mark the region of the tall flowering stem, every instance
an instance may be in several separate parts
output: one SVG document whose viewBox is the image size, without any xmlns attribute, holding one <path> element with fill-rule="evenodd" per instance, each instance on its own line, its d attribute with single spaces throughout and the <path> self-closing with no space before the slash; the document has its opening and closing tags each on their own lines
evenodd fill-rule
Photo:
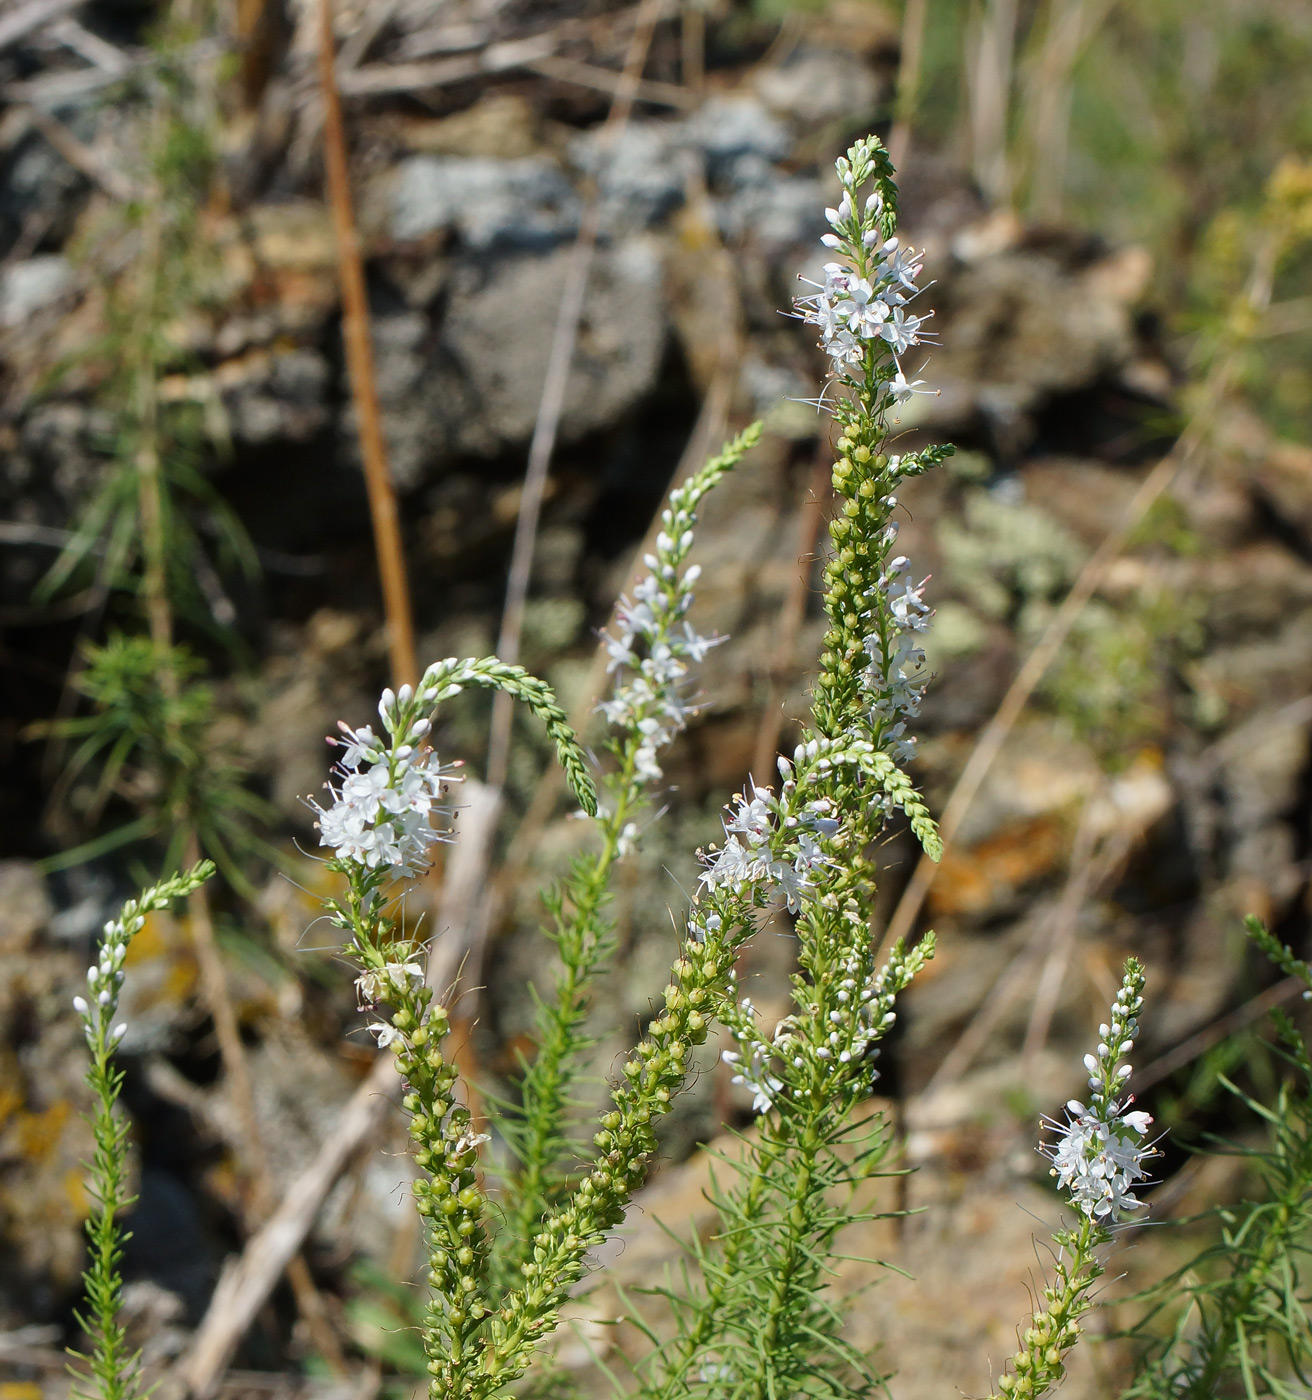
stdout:
<svg viewBox="0 0 1312 1400">
<path fill-rule="evenodd" d="M 522 1075 L 518 1099 L 504 1125 L 518 1163 L 505 1182 L 505 1225 L 495 1263 L 502 1279 L 519 1282 L 540 1219 L 561 1197 L 569 1177 L 559 1164 L 574 1154 L 567 1125 L 570 1094 L 581 1052 L 590 1044 L 582 1029 L 594 980 L 612 946 L 612 924 L 605 912 L 613 868 L 636 846 L 641 834 L 638 820 L 653 784 L 663 777 L 658 755 L 686 725 L 697 705 L 687 686 L 691 668 L 725 638 L 699 634 L 688 619 L 701 569 L 688 561 L 701 502 L 760 438 L 760 423 L 748 428 L 671 493 L 653 551 L 643 559 L 647 572 L 618 604 L 612 629 L 602 634 L 615 680 L 611 696 L 598 707 L 613 731 L 605 743 L 614 763 L 602 777 L 603 799 L 596 817 L 599 850 L 577 858 L 564 885 L 546 892 L 547 932 L 559 955 L 560 966 L 551 997 L 538 1003 L 535 1056 Z"/>
<path fill-rule="evenodd" d="M 417 1209 L 426 1222 L 431 1293 L 422 1329 L 433 1398 L 497 1395 L 526 1370 L 541 1339 L 554 1328 L 569 1287 L 583 1273 L 585 1254 L 619 1223 L 656 1150 L 654 1124 L 669 1108 L 715 1015 L 724 1012 L 736 949 L 753 930 L 750 899 L 724 897 L 731 917 L 692 925 L 666 989 L 664 1007 L 627 1063 L 595 1140 L 596 1153 L 570 1188 L 553 1170 L 555 1150 L 562 1145 L 569 1057 L 578 1046 L 585 988 L 607 930 L 602 914 L 609 872 L 636 840 L 632 816 L 659 770 L 655 757 L 692 712 L 683 688 L 688 669 L 717 639 L 698 636 L 686 620 L 697 572 L 685 565 L 698 503 L 757 439 L 754 427 L 674 494 L 646 578 L 624 603 L 608 646 L 620 672 L 614 698 L 602 707 L 618 732 L 610 746 L 618 767 L 606 781 L 607 807 L 599 812 L 603 849 L 549 902 L 566 972 L 546 1017 L 545 1063 L 526 1080 L 521 1120 L 509 1133 L 524 1162 L 495 1213 L 506 1212 L 503 1246 L 495 1256 L 490 1202 L 478 1150 L 488 1140 L 456 1097 L 456 1069 L 442 1051 L 450 1020 L 425 983 L 422 947 L 404 934 L 392 912 L 392 883 L 421 869 L 429 845 L 444 834 L 435 824 L 444 782 L 452 775 L 427 745 L 434 707 L 469 684 L 503 689 L 523 700 L 544 720 L 584 814 L 598 816 L 599 806 L 584 754 L 545 684 L 498 660 L 447 661 L 429 669 L 414 690 L 384 691 L 379 710 L 384 733 L 344 727 L 330 802 L 318 807 L 321 842 L 335 851 L 329 865 L 347 876 L 347 893 L 330 904 L 330 917 L 346 934 L 346 951 L 362 968 L 356 982 L 362 1007 L 375 1014 L 369 1030 L 396 1055 L 420 1178 L 413 1186 Z"/>
<path fill-rule="evenodd" d="M 89 1258 L 83 1277 L 86 1301 L 75 1317 L 92 1344 L 89 1353 L 77 1355 L 87 1364 L 93 1385 L 74 1371 L 74 1394 L 89 1400 L 131 1400 L 141 1392 L 139 1354 L 130 1351 L 119 1317 L 122 1298 L 121 1257 L 127 1237 L 120 1221 L 135 1199 L 127 1194 L 128 1121 L 117 1107 L 124 1076 L 113 1060 L 128 1026 L 117 1017 L 127 949 L 150 913 L 164 909 L 195 890 L 214 873 L 214 865 L 204 860 L 187 872 L 150 887 L 124 905 L 118 918 L 104 925 L 95 962 L 88 968 L 86 993 L 75 996 L 72 1004 L 82 1020 L 90 1056 L 86 1079 L 93 1096 L 91 1123 L 95 1145 L 86 1183 L 94 1207 L 86 1223 Z"/>
<path fill-rule="evenodd" d="M 1132 1068 L 1125 1059 L 1134 1044 L 1143 1001 L 1144 971 L 1134 958 L 1127 960 L 1122 987 L 1111 1008 L 1110 1020 L 1099 1027 L 1100 1043 L 1085 1059 L 1091 1093 L 1088 1105 L 1074 1099 L 1067 1104 L 1065 1122 L 1045 1120 L 1057 1139 L 1042 1150 L 1052 1163 L 1051 1170 L 1076 1212 L 1076 1224 L 1053 1235 L 1057 1250 L 1051 1278 L 1043 1290 L 1044 1306 L 1034 1312 L 1007 1373 L 1002 1376 L 992 1400 L 1039 1397 L 1057 1385 L 1065 1375 L 1065 1356 L 1079 1339 L 1081 1318 L 1093 1305 L 1091 1290 L 1104 1271 L 1101 1256 L 1113 1239 L 1116 1225 L 1143 1205 L 1133 1194 L 1133 1186 L 1147 1177 L 1146 1163 L 1157 1153 L 1145 1137 L 1152 1120 L 1148 1113 L 1132 1109 L 1133 1097 L 1127 1090 Z"/>
<path fill-rule="evenodd" d="M 433 823 L 444 779 L 452 775 L 426 743 L 436 706 L 470 685 L 503 690 L 522 700 L 544 721 L 578 801 L 591 814 L 598 807 L 585 756 L 548 686 L 519 667 L 488 659 L 439 662 L 426 671 L 417 686 L 384 691 L 379 706 L 383 737 L 366 728 L 343 730 L 337 786 L 329 785 L 330 805 L 318 809 L 321 843 L 335 850 L 329 866 L 348 877 L 347 894 L 329 903 L 329 918 L 347 934 L 345 951 L 362 968 L 356 982 L 361 1005 L 377 1015 L 369 1028 L 381 1046 L 391 1046 L 406 1087 L 403 1099 L 416 1163 L 425 1174 L 413 1184 L 416 1208 L 425 1221 L 432 1293 L 423 1325 L 423 1341 L 435 1376 L 464 1362 L 488 1313 L 485 1285 L 488 1253 L 485 1194 L 478 1175 L 478 1148 L 488 1138 L 474 1129 L 469 1110 L 454 1098 L 457 1070 L 442 1051 L 450 1020 L 426 984 L 422 946 L 404 935 L 390 910 L 392 882 L 422 869 L 429 846 L 443 834 Z"/>
<path fill-rule="evenodd" d="M 826 394 L 839 430 L 833 479 L 840 507 L 830 525 L 832 549 L 824 574 L 828 626 L 810 723 L 790 757 L 778 758 L 776 775 L 758 774 L 727 811 L 724 844 L 708 853 L 693 925 L 715 931 L 780 904 L 795 916 L 797 955 L 790 1013 L 770 1032 L 732 987 L 721 1018 L 738 1045 L 724 1054 L 761 1118 L 734 1185 L 719 1196 L 721 1247 L 699 1257 L 704 1287 L 691 1301 L 671 1296 L 681 1334 L 649 1359 L 643 1394 L 670 1400 L 689 1395 L 765 1400 L 784 1395 L 847 1397 L 867 1393 L 876 1380 L 844 1340 L 841 1313 L 825 1296 L 830 1245 L 851 1214 L 834 1193 L 876 1169 L 888 1142 L 878 1114 L 861 1121 L 857 1105 L 870 1094 L 879 1043 L 895 1024 L 895 1000 L 933 953 L 932 934 L 913 947 L 897 944 L 880 957 L 871 933 L 877 872 L 870 853 L 890 816 L 900 810 L 927 851 L 939 855 L 937 831 L 903 766 L 915 751 L 906 724 L 915 717 L 926 680 L 920 640 L 931 614 L 907 560 L 897 554 L 896 486 L 942 461 L 949 448 L 897 456 L 885 447 L 899 404 L 925 387 L 904 374 L 903 359 L 926 338 L 926 319 L 912 312 L 921 260 L 895 235 L 897 195 L 887 154 L 874 138 L 856 143 L 836 165 L 842 193 L 823 243 L 835 254 L 816 290 L 796 302 L 800 318 L 818 328 L 831 374 Z"/>
</svg>

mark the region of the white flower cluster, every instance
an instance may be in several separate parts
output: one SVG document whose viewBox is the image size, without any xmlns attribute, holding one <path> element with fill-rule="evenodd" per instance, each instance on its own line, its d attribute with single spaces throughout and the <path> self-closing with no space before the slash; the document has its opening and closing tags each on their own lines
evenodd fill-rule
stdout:
<svg viewBox="0 0 1312 1400">
<path fill-rule="evenodd" d="M 1157 1153 L 1145 1137 L 1153 1119 L 1145 1111 L 1131 1110 L 1132 1094 L 1121 1100 L 1114 1096 L 1127 1085 L 1132 1066 L 1118 1063 L 1132 1045 L 1138 1029 L 1137 1014 L 1143 1002 L 1136 985 L 1129 977 L 1113 1007 L 1111 1023 L 1099 1026 L 1100 1042 L 1096 1053 L 1085 1056 L 1093 1098 L 1089 1107 L 1074 1099 L 1066 1104 L 1067 1122 L 1045 1121 L 1060 1137 L 1043 1152 L 1052 1162 L 1051 1172 L 1076 1207 L 1095 1220 L 1114 1221 L 1143 1204 L 1131 1193 L 1135 1183 L 1147 1179 L 1146 1162 Z"/>
<path fill-rule="evenodd" d="M 391 732 L 398 707 L 407 707 L 412 695 L 409 687 L 402 687 L 398 696 L 385 689 L 379 708 L 384 725 L 391 733 L 391 745 L 374 735 L 369 725 L 354 730 L 341 723 L 344 739 L 329 739 L 344 751 L 334 770 L 340 780 L 339 786 L 325 785 L 334 799 L 328 808 L 309 803 L 319 815 L 320 846 L 332 847 L 337 858 L 375 869 L 388 866 L 397 875 L 412 876 L 425 866 L 427 847 L 442 836 L 430 823 L 452 769 L 441 765 L 435 752 L 421 743 L 430 729 L 430 720 L 421 717 L 409 724 L 404 734 Z"/>
<path fill-rule="evenodd" d="M 908 313 L 907 305 L 919 292 L 915 281 L 923 269 L 919 253 L 902 246 L 897 236 L 882 240 L 876 224 L 883 210 L 881 196 L 874 192 L 865 203 L 865 216 L 858 229 L 850 197 L 846 193 L 838 207 L 825 210 L 834 231 L 821 239 L 828 248 L 846 251 L 853 262 L 859 259 L 866 271 L 844 263 L 830 262 L 824 266 L 825 281 L 813 294 L 796 299 L 796 304 L 803 320 L 820 328 L 820 343 L 840 374 L 850 365 L 861 365 L 870 342 L 886 343 L 895 360 L 923 340 L 926 318 Z M 888 392 L 900 404 L 916 393 L 929 392 L 920 381 L 907 381 L 899 363 L 895 378 L 888 384 Z"/>
<path fill-rule="evenodd" d="M 94 1045 L 103 1038 L 106 1044 L 115 1045 L 127 1031 L 127 1024 L 121 1021 L 105 1033 L 116 1014 L 124 976 L 123 968 L 128 944 L 145 924 L 145 915 L 130 904 L 134 912 L 104 925 L 98 960 L 87 969 L 88 996 L 77 995 L 73 999 L 73 1006 L 83 1020 L 87 1039 Z"/>
<path fill-rule="evenodd" d="M 664 512 L 664 529 L 658 534 L 655 553 L 643 556 L 649 572 L 634 588 L 632 600 L 621 595 L 615 614 L 615 632 L 602 632 L 609 659 L 608 670 L 635 671 L 631 678 L 618 680 L 612 697 L 598 706 L 610 723 L 637 736 L 636 775 L 642 783 L 663 777 L 656 752 L 673 740 L 695 710 L 681 691 L 691 663 L 702 661 L 709 650 L 725 638 L 699 635 L 686 620 L 701 570 L 696 564 L 682 571 L 679 567 L 693 540 L 691 511 L 677 502 Z"/>
<path fill-rule="evenodd" d="M 803 892 L 812 884 L 811 873 L 827 862 L 815 833 L 827 834 L 836 829 L 838 823 L 828 816 L 829 804 L 822 799 L 798 815 L 792 811 L 795 782 L 786 777 L 781 801 L 768 789 L 752 784 L 751 797 L 736 794 L 730 820 L 723 822 L 726 840 L 700 878 L 707 890 L 752 886 L 767 900 L 783 896 L 790 911 L 797 912 Z M 785 760 L 780 761 L 781 772 L 792 773 Z"/>
<path fill-rule="evenodd" d="M 865 639 L 866 650 L 872 659 L 861 675 L 867 692 L 873 696 L 872 713 L 881 746 L 899 764 L 914 757 L 916 738 L 907 735 L 906 719 L 916 717 L 928 683 L 925 667 L 925 653 L 916 636 L 927 631 L 932 612 L 923 596 L 927 578 L 915 585 L 909 560 L 903 555 L 891 560 L 878 585 L 882 598 L 878 612 L 885 621 L 884 635 L 875 632 Z"/>
<path fill-rule="evenodd" d="M 1051 1151 L 1052 1171 L 1060 1186 L 1070 1194 L 1073 1203 L 1091 1217 L 1119 1219 L 1124 1212 L 1143 1205 L 1131 1192 L 1134 1183 L 1147 1178 L 1144 1162 L 1154 1151 L 1143 1139 L 1153 1119 L 1144 1111 L 1128 1111 L 1104 1119 L 1075 1099 L 1066 1104 L 1068 1121 Z"/>
</svg>

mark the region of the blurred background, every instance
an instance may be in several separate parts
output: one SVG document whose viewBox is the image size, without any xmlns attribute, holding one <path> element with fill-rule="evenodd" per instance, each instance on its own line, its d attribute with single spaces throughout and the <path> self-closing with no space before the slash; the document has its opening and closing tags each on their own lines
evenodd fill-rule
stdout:
<svg viewBox="0 0 1312 1400">
<path fill-rule="evenodd" d="M 954 839 L 929 885 L 905 831 L 889 829 L 881 898 L 899 930 L 938 929 L 941 953 L 908 1000 L 879 1085 L 908 1136 L 888 1204 L 929 1214 L 871 1228 L 858 1246 L 904 1266 L 857 1309 L 853 1342 L 890 1347 L 900 1397 L 977 1385 L 1008 1351 L 1034 1262 L 1028 1237 L 1057 1211 L 1033 1143 L 1036 1119 L 1081 1087 L 1080 1058 L 1130 951 L 1150 969 L 1139 1074 L 1143 1102 L 1171 1132 L 1153 1215 L 1180 1219 L 1244 1190 L 1243 1161 L 1190 1155 L 1208 1133 L 1251 1140 L 1257 1122 L 1220 1080 L 1266 1094 L 1276 1080 L 1262 1015 L 1291 991 L 1245 950 L 1239 920 L 1253 911 L 1306 957 L 1312 808 L 1312 13 L 1300 0 L 754 0 L 341 0 L 9 1 L 0 7 L 0 1400 L 61 1395 L 79 1285 L 86 1102 L 74 995 L 99 927 L 141 880 L 203 852 L 221 875 L 179 918 L 154 917 L 132 949 L 123 1053 L 140 1194 L 125 1262 L 132 1326 L 156 1369 L 188 1352 L 220 1272 L 362 1101 L 375 1104 L 345 1148 L 298 1256 L 237 1348 L 224 1394 L 366 1397 L 415 1389 L 413 1264 L 397 1118 L 369 1081 L 374 1052 L 316 901 L 328 888 L 312 824 L 337 720 L 368 722 L 381 686 L 446 655 L 517 654 L 584 724 L 607 683 L 595 642 L 670 483 L 758 415 L 766 439 L 709 503 L 698 538 L 698 628 L 728 634 L 699 677 L 706 707 L 667 763 L 668 788 L 615 892 L 620 955 L 593 1012 L 598 1082 L 650 1013 L 721 804 L 790 740 L 822 636 L 816 591 L 831 467 L 820 352 L 787 310 L 801 278 L 818 276 L 834 156 L 870 130 L 890 144 L 903 192 L 903 237 L 924 250 L 934 353 L 904 367 L 939 390 L 906 406 L 903 442 L 952 441 L 956 457 L 905 491 L 901 538 L 936 606 L 916 777 Z M 530 1038 L 530 980 L 551 975 L 538 892 L 583 841 L 534 722 L 496 720 L 485 696 L 459 696 L 434 731 L 441 753 L 467 762 L 456 845 L 406 905 L 454 977 L 461 1059 L 481 1093 L 504 1093 Z M 751 1118 L 711 1048 L 665 1132 L 666 1159 L 616 1268 L 639 1282 L 674 1252 L 653 1222 L 704 1218 L 702 1142 Z M 742 975 L 763 1014 L 780 1005 L 792 951 L 783 925 L 760 938 Z M 592 1300 L 559 1346 L 567 1370 L 627 1344 Z M 1179 1234 L 1152 1231 L 1130 1252 L 1128 1292 L 1188 1254 Z M 1070 1394 L 1111 1394 L 1123 1359 L 1113 1341 L 1082 1351 Z"/>
</svg>

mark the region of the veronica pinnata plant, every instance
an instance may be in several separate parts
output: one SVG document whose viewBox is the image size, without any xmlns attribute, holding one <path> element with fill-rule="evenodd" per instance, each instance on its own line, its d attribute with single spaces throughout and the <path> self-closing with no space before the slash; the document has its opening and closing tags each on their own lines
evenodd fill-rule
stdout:
<svg viewBox="0 0 1312 1400">
<path fill-rule="evenodd" d="M 699 502 L 756 438 L 753 428 L 672 495 L 647 570 L 604 637 L 615 687 L 600 708 L 612 728 L 598 794 L 588 760 L 545 684 L 498 660 L 444 661 L 379 705 L 383 731 L 345 729 L 337 781 L 318 823 L 348 890 L 330 909 L 359 968 L 356 986 L 376 1037 L 396 1055 L 417 1167 L 415 1204 L 426 1225 L 430 1295 L 420 1327 L 433 1400 L 487 1400 L 518 1386 L 585 1270 L 588 1253 L 620 1223 L 657 1150 L 655 1127 L 689 1077 L 695 1052 L 717 1021 L 736 1044 L 724 1054 L 759 1118 L 730 1186 L 716 1191 L 721 1221 L 712 1244 L 691 1243 L 684 1286 L 667 1291 L 676 1324 L 637 1371 L 643 1397 L 754 1400 L 867 1396 L 881 1379 L 845 1340 L 843 1312 L 828 1288 L 835 1235 L 855 1217 L 841 1193 L 878 1170 L 891 1137 L 880 1114 L 862 1110 L 876 1077 L 874 1057 L 896 1020 L 896 999 L 933 953 L 933 935 L 880 952 L 872 932 L 877 871 L 872 850 L 891 819 L 904 819 L 932 857 L 942 853 L 934 823 L 905 770 L 926 678 L 921 640 L 931 613 L 909 561 L 897 551 L 899 484 L 938 465 L 951 449 L 887 450 L 898 407 L 925 385 L 907 378 L 903 358 L 924 339 L 926 318 L 911 312 L 921 261 L 898 241 L 892 167 L 877 140 L 859 142 L 837 166 L 843 193 L 824 243 L 837 254 L 819 288 L 796 304 L 829 357 L 831 410 L 838 427 L 833 481 L 838 501 L 824 577 L 828 625 L 809 720 L 793 750 L 730 803 L 721 846 L 708 852 L 670 977 L 643 1038 L 623 1061 L 589 1149 L 573 1141 L 570 1089 L 578 1072 L 590 986 L 610 949 L 607 891 L 612 872 L 642 834 L 638 816 L 662 774 L 660 754 L 694 709 L 689 670 L 720 639 L 699 634 L 688 619 L 698 567 L 688 563 Z M 559 965 L 554 987 L 538 1001 L 537 1053 L 489 1125 L 474 1122 L 443 1046 L 451 1020 L 425 981 L 424 950 L 396 918 L 393 882 L 422 868 L 450 770 L 427 747 L 435 706 L 469 684 L 509 690 L 545 720 L 583 814 L 594 817 L 596 842 L 545 900 Z M 1036 1394 L 1058 1375 L 1106 1241 L 1142 1173 L 1146 1116 L 1129 1110 L 1122 1057 L 1135 1036 L 1143 975 L 1133 963 L 1091 1066 L 1092 1105 L 1073 1105 L 1052 1161 L 1080 1212 L 1069 1265 L 1004 1389 Z M 767 915 L 784 910 L 793 917 L 797 956 L 789 1012 L 769 1030 L 737 987 L 735 961 Z"/>
<path fill-rule="evenodd" d="M 203 884 L 214 872 L 213 864 L 203 861 L 185 873 L 151 887 L 124 905 L 118 918 L 105 924 L 95 960 L 88 969 L 86 990 L 72 999 L 83 1024 L 91 1060 L 85 1077 L 92 1093 L 93 1159 L 87 1166 L 87 1188 L 93 1207 L 86 1223 L 89 1259 L 83 1275 L 85 1302 L 76 1319 L 92 1346 L 88 1353 L 73 1353 L 90 1371 L 90 1379 L 74 1370 L 73 1394 L 92 1400 L 132 1400 L 141 1393 L 140 1357 L 130 1350 L 119 1316 L 122 1297 L 121 1258 L 126 1239 L 121 1218 L 134 1202 L 127 1185 L 129 1123 L 118 1107 L 124 1076 L 113 1060 L 128 1026 L 117 1018 L 127 949 L 150 913 L 165 909 Z"/>
<path fill-rule="evenodd" d="M 1139 1298 L 1151 1304 L 1131 1335 L 1143 1345 L 1138 1372 L 1125 1400 L 1211 1400 L 1215 1396 L 1276 1397 L 1286 1400 L 1307 1396 L 1312 1375 L 1312 1326 L 1307 1307 L 1307 1257 L 1312 1238 L 1312 1061 L 1305 1038 L 1288 1015 L 1277 1009 L 1270 1013 L 1277 1038 L 1276 1052 L 1287 1070 L 1272 1101 L 1262 1103 L 1222 1080 L 1266 1128 L 1266 1141 L 1229 1150 L 1251 1160 L 1251 1195 L 1210 1212 L 1217 1237 L 1200 1253 Z M 1260 950 L 1285 974 L 1304 985 L 1303 998 L 1312 1000 L 1312 969 L 1251 915 L 1246 921 L 1247 933 Z"/>
</svg>

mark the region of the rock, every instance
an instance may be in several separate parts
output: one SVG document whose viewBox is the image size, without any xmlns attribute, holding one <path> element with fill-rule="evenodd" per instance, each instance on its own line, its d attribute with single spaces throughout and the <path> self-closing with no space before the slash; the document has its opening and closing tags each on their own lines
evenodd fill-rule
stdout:
<svg viewBox="0 0 1312 1400">
<path fill-rule="evenodd" d="M 718 221 L 723 235 L 730 240 L 747 236 L 768 252 L 777 254 L 797 245 L 811 246 L 827 229 L 823 214 L 824 191 L 820 181 L 803 177 L 789 178 L 780 176 L 762 163 L 740 160 L 734 168 L 742 186 L 732 198 L 717 202 Z"/>
<path fill-rule="evenodd" d="M 1147 284 L 1152 265 L 1144 250 L 1132 247 L 1091 259 L 1081 249 L 1012 246 L 1009 235 L 996 250 L 991 243 L 925 296 L 936 312 L 931 328 L 941 343 L 933 358 L 934 382 L 942 394 L 915 399 L 903 415 L 904 426 L 933 425 L 940 429 L 978 414 L 990 425 L 1006 454 L 1019 453 L 1033 431 L 1028 417 L 1044 399 L 1109 376 L 1134 357 L 1136 345 L 1132 308 Z"/>
<path fill-rule="evenodd" d="M 486 265 L 467 263 L 456 270 L 436 350 L 422 365 L 415 363 L 415 389 L 400 407 L 403 416 L 422 415 L 424 423 L 402 423 L 400 433 L 420 435 L 427 430 L 444 453 L 491 456 L 526 443 L 531 434 L 550 354 L 550 335 L 539 331 L 554 325 L 571 254 L 566 248 L 541 255 L 524 255 Z M 567 442 L 610 425 L 636 405 L 654 384 L 666 338 L 660 263 L 652 243 L 635 238 L 598 253 L 594 260 L 561 423 L 561 439 Z M 534 328 L 534 334 L 516 334 L 516 328 Z"/>
<path fill-rule="evenodd" d="M 581 134 L 570 143 L 570 157 L 579 169 L 596 180 L 602 201 L 603 226 L 609 229 L 634 229 L 646 227 L 665 217 L 683 201 L 691 163 L 681 126 L 663 122 L 630 123 L 609 136 L 603 127 Z"/>
<path fill-rule="evenodd" d="M 856 126 L 873 108 L 878 98 L 880 85 L 874 74 L 857 53 L 841 49 L 800 47 L 795 49 L 777 66 L 765 68 L 756 75 L 754 86 L 757 94 L 771 111 L 807 124 L 839 120 Z"/>
<path fill-rule="evenodd" d="M 715 168 L 745 155 L 753 155 L 769 161 L 781 160 L 788 152 L 792 141 L 788 126 L 756 99 L 745 95 L 717 95 L 708 98 L 701 108 L 683 124 L 683 137 L 685 141 L 703 150 Z"/>
<path fill-rule="evenodd" d="M 38 932 L 48 925 L 53 915 L 53 907 L 43 879 L 32 862 L 18 859 L 0 860 L 0 957 L 26 952 Z"/>
<path fill-rule="evenodd" d="M 331 416 L 326 399 L 331 377 L 330 365 L 321 353 L 308 347 L 270 352 L 260 350 L 221 366 L 215 377 L 222 394 L 230 432 L 235 440 L 254 446 L 280 442 L 306 442 L 324 429 Z"/>
<path fill-rule="evenodd" d="M 14 263 L 0 274 L 0 326 L 19 327 L 33 315 L 59 302 L 74 286 L 73 269 L 67 259 L 59 255 L 43 255 Z"/>
<path fill-rule="evenodd" d="M 539 155 L 542 149 L 538 117 L 531 103 L 520 94 L 498 91 L 494 89 L 468 108 L 449 116 L 433 119 L 413 119 L 404 121 L 399 128 L 403 144 L 411 151 L 432 154 L 507 160 Z"/>
<path fill-rule="evenodd" d="M 498 247 L 547 247 L 569 237 L 578 229 L 579 199 L 559 168 L 543 157 L 526 157 L 510 160 L 479 157 L 417 155 L 405 160 L 386 176 L 386 230 L 393 239 L 415 242 L 454 228 L 466 245 L 477 250 Z"/>
</svg>

